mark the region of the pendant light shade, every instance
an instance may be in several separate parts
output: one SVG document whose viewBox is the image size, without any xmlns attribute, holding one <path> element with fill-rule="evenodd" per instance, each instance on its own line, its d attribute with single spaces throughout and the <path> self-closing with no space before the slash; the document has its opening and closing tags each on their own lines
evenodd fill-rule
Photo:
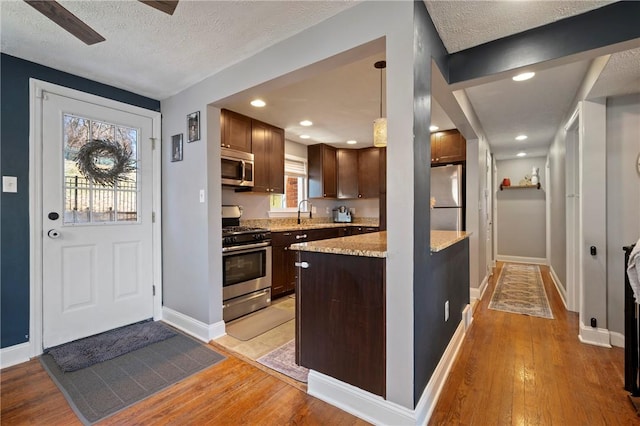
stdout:
<svg viewBox="0 0 640 426">
<path fill-rule="evenodd" d="M 385 147 L 387 144 L 387 118 L 381 117 L 374 120 L 374 147 Z"/>
<path fill-rule="evenodd" d="M 387 147 L 387 119 L 384 117 L 382 117 L 382 94 L 383 88 L 382 69 L 386 68 L 386 61 L 379 61 L 374 64 L 375 69 L 380 69 L 380 117 L 374 120 L 373 134 L 374 138 L 374 147 Z"/>
</svg>

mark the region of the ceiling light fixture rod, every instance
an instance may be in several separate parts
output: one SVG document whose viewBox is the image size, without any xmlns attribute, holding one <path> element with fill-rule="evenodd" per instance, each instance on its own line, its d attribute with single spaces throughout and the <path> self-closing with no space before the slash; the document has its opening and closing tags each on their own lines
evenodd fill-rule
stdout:
<svg viewBox="0 0 640 426">
<path fill-rule="evenodd" d="M 382 100 L 383 84 L 382 69 L 386 69 L 386 61 L 379 61 L 374 64 L 374 68 L 382 70 L 380 72 L 380 117 L 382 117 Z"/>
</svg>

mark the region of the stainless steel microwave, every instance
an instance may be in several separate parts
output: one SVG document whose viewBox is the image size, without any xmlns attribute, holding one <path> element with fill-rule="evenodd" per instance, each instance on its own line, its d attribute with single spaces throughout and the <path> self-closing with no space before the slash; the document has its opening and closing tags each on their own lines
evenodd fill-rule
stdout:
<svg viewBox="0 0 640 426">
<path fill-rule="evenodd" d="M 227 148 L 221 148 L 221 177 L 222 185 L 249 187 L 254 187 L 254 154 Z"/>
</svg>

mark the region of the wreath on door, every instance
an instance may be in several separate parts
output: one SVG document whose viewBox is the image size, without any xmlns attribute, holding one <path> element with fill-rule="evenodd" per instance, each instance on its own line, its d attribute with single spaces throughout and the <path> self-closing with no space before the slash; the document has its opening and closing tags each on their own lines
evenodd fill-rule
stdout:
<svg viewBox="0 0 640 426">
<path fill-rule="evenodd" d="M 84 144 L 77 153 L 76 162 L 79 172 L 86 178 L 97 184 L 105 186 L 113 186 L 118 182 L 123 182 L 132 180 L 126 174 L 136 171 L 136 167 L 135 160 L 132 159 L 132 150 L 127 146 L 111 140 L 93 139 Z"/>
</svg>

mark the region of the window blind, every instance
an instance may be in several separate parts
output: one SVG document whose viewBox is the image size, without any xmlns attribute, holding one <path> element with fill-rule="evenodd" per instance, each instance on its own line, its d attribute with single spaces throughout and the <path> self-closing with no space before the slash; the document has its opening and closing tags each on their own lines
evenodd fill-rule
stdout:
<svg viewBox="0 0 640 426">
<path fill-rule="evenodd" d="M 307 178 L 307 165 L 306 161 L 285 158 L 285 175 L 293 177 L 300 177 Z"/>
</svg>

